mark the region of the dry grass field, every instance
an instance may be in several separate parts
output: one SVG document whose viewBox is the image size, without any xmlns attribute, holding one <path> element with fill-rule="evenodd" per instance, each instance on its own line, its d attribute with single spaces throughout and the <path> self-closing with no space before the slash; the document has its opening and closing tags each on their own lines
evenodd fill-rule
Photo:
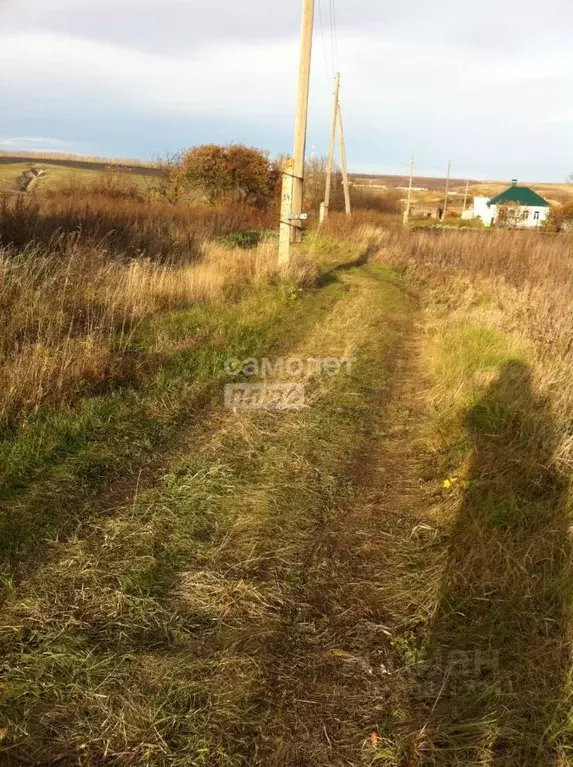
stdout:
<svg viewBox="0 0 573 767">
<path fill-rule="evenodd" d="M 0 254 L 2 293 L 0 312 L 2 318 L 0 422 L 34 409 L 43 402 L 63 402 L 79 388 L 83 391 L 88 383 L 121 381 L 134 374 L 128 349 L 135 329 L 149 316 L 186 305 L 220 298 L 228 286 L 270 278 L 276 269 L 276 254 L 272 244 L 263 244 L 257 249 L 233 249 L 221 241 L 226 237 L 240 238 L 242 232 L 260 232 L 272 219 L 256 211 L 230 205 L 216 209 L 189 206 L 173 209 L 166 203 L 139 200 L 136 196 L 121 197 L 126 187 L 85 186 L 78 182 L 53 192 L 48 187 L 42 197 L 35 194 L 8 198 L 0 206 L 0 243 L 6 244 Z"/>
<path fill-rule="evenodd" d="M 573 473 L 573 244 L 571 236 L 535 232 L 403 229 L 392 193 L 350 217 L 335 213 L 320 230 L 312 222 L 289 268 L 277 267 L 276 214 L 228 200 L 210 205 L 185 200 L 176 206 L 148 197 L 131 175 L 85 171 L 24 195 L 6 195 L 0 205 L 0 764 L 12 767 L 140 767 L 567 767 L 573 764 L 571 477 Z M 261 376 L 229 375 L 227 362 L 261 360 L 353 360 L 332 376 L 302 367 L 274 379 L 304 386 L 305 406 L 297 410 L 234 410 L 223 406 L 226 383 L 265 383 Z"/>
</svg>

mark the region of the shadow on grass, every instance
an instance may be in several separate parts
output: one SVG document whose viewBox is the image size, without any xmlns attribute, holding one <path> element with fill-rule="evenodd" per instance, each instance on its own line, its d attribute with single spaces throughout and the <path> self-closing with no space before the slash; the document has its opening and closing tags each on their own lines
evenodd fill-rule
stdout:
<svg viewBox="0 0 573 767">
<path fill-rule="evenodd" d="M 481 399 L 468 413 L 466 425 L 473 443 L 473 456 L 465 495 L 453 529 L 449 559 L 431 635 L 427 662 L 418 687 L 425 709 L 424 752 L 432 754 L 425 763 L 439 764 L 529 765 L 558 765 L 559 741 L 563 731 L 560 703 L 564 693 L 569 657 L 566 634 L 566 603 L 571 590 L 571 547 L 568 535 L 567 485 L 552 462 L 557 440 L 547 402 L 534 394 L 529 368 L 516 361 L 507 363 Z"/>
<path fill-rule="evenodd" d="M 358 256 L 350 261 L 342 264 L 335 270 L 342 272 L 366 265 L 372 257 L 377 253 L 380 248 L 380 243 L 378 238 L 374 237 L 364 244 L 362 250 Z"/>
<path fill-rule="evenodd" d="M 321 288 L 339 281 L 339 275 L 346 273 L 362 266 L 366 265 L 379 249 L 379 245 L 377 241 L 373 240 L 366 244 L 362 252 L 357 257 L 339 264 L 333 267 L 330 267 L 320 274 L 317 281 L 317 287 Z"/>
</svg>

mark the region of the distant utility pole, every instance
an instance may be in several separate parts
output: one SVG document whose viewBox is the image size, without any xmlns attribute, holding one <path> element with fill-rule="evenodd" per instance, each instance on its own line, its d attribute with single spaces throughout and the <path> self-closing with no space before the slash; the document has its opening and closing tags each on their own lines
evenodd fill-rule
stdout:
<svg viewBox="0 0 573 767">
<path fill-rule="evenodd" d="M 294 161 L 293 180 L 291 242 L 302 242 L 302 233 L 303 195 L 309 100 L 312 49 L 314 22 L 315 0 L 303 0 L 303 7 L 301 31 L 301 42 L 298 91 L 293 159 Z"/>
<path fill-rule="evenodd" d="M 325 193 L 323 215 L 325 220 L 329 214 L 330 199 L 335 146 L 337 121 L 338 115 L 338 109 L 340 85 L 340 73 L 336 73 L 335 77 L 334 92 L 334 97 L 330 138 L 329 152 L 326 179 Z"/>
<path fill-rule="evenodd" d="M 341 161 L 343 177 L 345 204 L 345 211 L 347 216 L 351 216 L 351 208 L 350 191 L 348 175 L 347 160 L 345 140 L 344 133 L 342 116 L 340 104 L 338 104 L 337 112 L 340 143 Z"/>
<path fill-rule="evenodd" d="M 410 177 L 409 181 L 408 194 L 406 206 L 404 213 L 403 222 L 406 227 L 408 224 L 410 215 L 413 184 L 415 164 L 415 156 L 416 155 L 412 154 L 410 168 Z"/>
<path fill-rule="evenodd" d="M 448 206 L 449 196 L 449 186 L 451 174 L 451 159 L 448 163 L 448 167 L 446 183 L 445 197 L 443 210 L 441 220 L 443 221 L 445 220 Z"/>
<path fill-rule="evenodd" d="M 465 213 L 467 206 L 467 201 L 469 189 L 469 179 L 466 184 L 464 199 L 462 215 Z"/>
</svg>

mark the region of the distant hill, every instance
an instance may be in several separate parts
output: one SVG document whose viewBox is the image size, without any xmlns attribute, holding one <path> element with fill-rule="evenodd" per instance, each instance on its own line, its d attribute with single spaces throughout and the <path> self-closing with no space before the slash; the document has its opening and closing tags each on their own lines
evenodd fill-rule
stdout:
<svg viewBox="0 0 573 767">
<path fill-rule="evenodd" d="M 16 163 L 46 163 L 57 166 L 80 170 L 102 171 L 109 167 L 113 167 L 140 175 L 154 175 L 158 173 L 157 165 L 151 161 L 145 162 L 130 159 L 95 157 L 87 157 L 73 154 L 33 152 L 23 151 L 14 152 L 0 151 L 0 165 L 8 165 Z"/>
<path fill-rule="evenodd" d="M 352 181 L 357 184 L 369 185 L 371 181 L 373 185 L 384 185 L 388 187 L 406 187 L 409 183 L 409 176 L 391 175 L 351 174 Z M 427 177 L 415 176 L 414 181 L 414 187 L 422 187 L 430 191 L 443 189 L 445 184 L 445 178 Z M 469 179 L 451 179 L 449 184 L 454 187 L 465 185 Z M 470 185 L 479 183 L 470 179 Z"/>
</svg>

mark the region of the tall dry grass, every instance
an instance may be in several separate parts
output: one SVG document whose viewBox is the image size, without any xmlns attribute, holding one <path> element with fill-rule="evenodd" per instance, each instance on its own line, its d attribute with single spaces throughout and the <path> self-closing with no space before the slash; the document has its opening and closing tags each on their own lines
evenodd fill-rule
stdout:
<svg viewBox="0 0 573 767">
<path fill-rule="evenodd" d="M 486 231 L 467 230 L 447 231 L 405 230 L 397 216 L 385 216 L 370 212 L 359 212 L 351 218 L 334 214 L 320 230 L 325 235 L 345 240 L 352 246 L 360 245 L 362 250 L 377 261 L 392 266 L 420 284 L 431 322 L 445 335 L 465 324 L 491 329 L 505 335 L 509 344 L 524 351 L 533 370 L 537 388 L 549 398 L 554 419 L 560 434 L 556 460 L 566 473 L 573 470 L 573 362 L 573 237 L 568 235 L 510 230 Z"/>
<path fill-rule="evenodd" d="M 166 202 L 142 199 L 130 186 L 109 188 L 101 181 L 94 186 L 74 186 L 41 196 L 0 200 L 0 245 L 12 245 L 22 248 L 34 243 L 46 246 L 53 251 L 59 250 L 62 235 L 73 235 L 97 244 L 120 257 L 146 257 L 167 261 L 188 261 L 200 258 L 202 245 L 205 240 L 255 230 L 263 230 L 276 224 L 273 216 L 243 205 L 228 203 L 216 207 L 198 204 L 172 205 Z"/>
<path fill-rule="evenodd" d="M 427 413 L 417 433 L 416 447 L 428 458 L 428 475 L 443 485 L 426 519 L 436 542 L 422 545 L 416 560 L 427 569 L 416 595 L 425 628 L 416 640 L 416 650 L 430 658 L 435 684 L 422 674 L 407 681 L 405 696 L 409 710 L 399 746 L 412 764 L 459 765 L 474 764 L 565 765 L 571 752 L 573 692 L 570 673 L 572 630 L 571 480 L 573 469 L 573 291 L 572 238 L 564 236 L 512 231 L 415 232 L 397 228 L 381 233 L 376 259 L 405 273 L 408 285 L 417 284 L 423 308 L 424 332 L 419 339 L 421 370 L 429 385 L 424 393 Z"/>
<path fill-rule="evenodd" d="M 434 306 L 433 313 L 449 318 L 443 329 L 466 322 L 505 334 L 524 350 L 533 369 L 537 386 L 550 398 L 554 420 L 561 430 L 557 459 L 566 471 L 573 470 L 573 435 L 569 426 L 573 412 L 573 274 L 573 240 L 570 236 L 514 231 L 480 232 L 476 231 L 408 232 L 396 228 L 381 234 L 377 258 L 406 272 L 424 284 L 428 304 Z"/>
<path fill-rule="evenodd" d="M 0 321 L 3 329 L 0 338 L 0 423 L 11 417 L 20 416 L 46 402 L 61 402 L 81 388 L 132 379 L 137 373 L 129 348 L 134 332 L 142 321 L 154 314 L 188 306 L 199 301 L 218 301 L 230 286 L 267 284 L 279 275 L 275 244 L 266 243 L 249 250 L 228 248 L 212 243 L 204 243 L 199 262 L 175 266 L 158 264 L 150 260 L 110 260 L 106 249 L 81 244 L 73 244 L 63 256 L 34 246 L 22 251 L 0 250 Z M 308 267 L 300 264 L 290 268 L 290 275 L 302 281 L 310 274 Z"/>
<path fill-rule="evenodd" d="M 332 213 L 324 223 L 315 227 L 314 232 L 334 240 L 347 242 L 349 245 L 363 248 L 369 246 L 377 250 L 391 240 L 398 241 L 402 232 L 401 219 L 395 214 L 387 212 L 382 213 L 371 210 L 354 210 L 351 217 L 339 212 Z"/>
<path fill-rule="evenodd" d="M 394 261 L 423 276 L 431 276 L 434 282 L 439 273 L 442 279 L 453 273 L 481 279 L 496 278 L 516 287 L 523 287 L 530 284 L 545 287 L 566 283 L 570 288 L 573 283 L 573 264 L 571 257 L 573 250 L 573 239 L 567 236 L 514 230 L 480 231 L 469 230 L 457 231 L 417 231 L 405 232 L 397 228 L 393 233 L 388 232 L 383 245 L 396 248 Z"/>
</svg>

